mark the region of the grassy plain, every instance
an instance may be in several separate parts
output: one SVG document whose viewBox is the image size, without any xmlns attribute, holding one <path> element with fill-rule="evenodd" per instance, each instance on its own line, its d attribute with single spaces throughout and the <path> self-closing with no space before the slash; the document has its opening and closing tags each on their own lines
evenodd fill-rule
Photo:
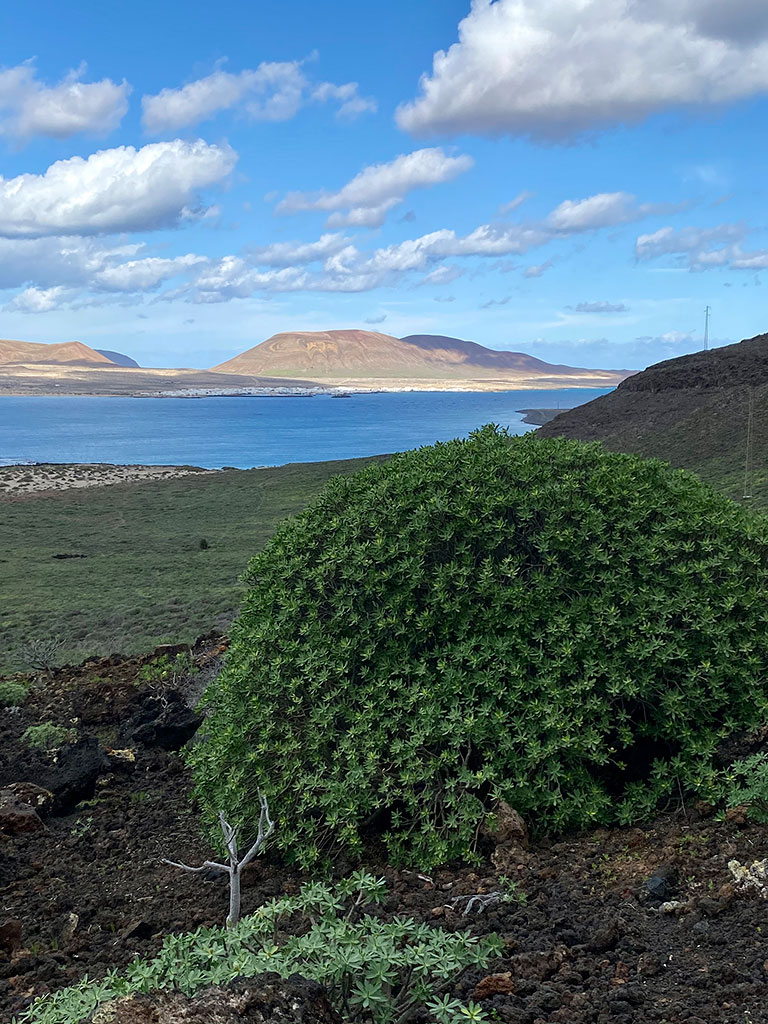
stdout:
<svg viewBox="0 0 768 1024">
<path fill-rule="evenodd" d="M 0 672 L 26 667 L 22 651 L 31 639 L 62 638 L 59 661 L 76 662 L 92 655 L 142 652 L 164 642 L 185 642 L 215 627 L 225 628 L 243 593 L 238 579 L 250 557 L 262 548 L 282 519 L 299 511 L 333 474 L 355 472 L 373 459 L 358 459 L 206 474 L 64 491 L 0 503 Z M 695 470 L 703 479 L 738 501 L 742 499 L 744 485 L 743 454 L 736 452 L 699 461 L 679 456 L 673 436 L 643 452 Z M 768 447 L 757 444 L 748 502 L 758 508 L 768 508 L 768 469 L 764 457 Z"/>
<path fill-rule="evenodd" d="M 241 586 L 238 580 L 250 557 L 261 549 L 282 519 L 300 510 L 333 474 L 355 472 L 373 459 L 359 459 L 217 473 L 71 490 L 0 503 L 0 672 L 23 667 L 23 649 L 30 640 L 61 637 L 60 662 L 73 662 L 97 654 L 142 652 L 164 642 L 183 642 L 226 622 L 240 601 Z"/>
</svg>

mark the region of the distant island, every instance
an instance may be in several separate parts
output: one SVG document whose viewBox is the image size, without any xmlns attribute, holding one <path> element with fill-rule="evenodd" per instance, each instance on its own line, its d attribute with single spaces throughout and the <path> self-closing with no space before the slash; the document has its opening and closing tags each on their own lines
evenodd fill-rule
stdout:
<svg viewBox="0 0 768 1024">
<path fill-rule="evenodd" d="M 333 330 L 316 332 L 281 332 L 210 369 L 143 369 L 132 358 L 108 349 L 94 349 L 80 342 L 48 344 L 0 340 L 0 394 L 47 394 L 169 396 L 205 397 L 210 395 L 301 394 L 420 390 L 488 391 L 566 388 L 609 388 L 617 385 L 635 371 L 595 369 L 548 363 L 523 352 L 490 349 L 476 343 L 442 335 L 410 335 L 402 338 L 367 330 Z"/>
</svg>

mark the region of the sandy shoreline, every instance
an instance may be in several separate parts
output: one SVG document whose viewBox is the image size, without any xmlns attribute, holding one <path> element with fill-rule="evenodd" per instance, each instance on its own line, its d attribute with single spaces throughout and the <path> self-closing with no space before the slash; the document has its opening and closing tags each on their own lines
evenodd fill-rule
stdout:
<svg viewBox="0 0 768 1024">
<path fill-rule="evenodd" d="M 210 371 L 153 369 L 102 368 L 78 366 L 0 366 L 0 397 L 39 397 L 62 396 L 159 398 L 250 397 L 310 397 L 321 395 L 448 391 L 453 392 L 493 392 L 517 390 L 544 390 L 574 388 L 610 388 L 616 386 L 626 374 L 602 371 L 582 374 L 532 377 L 517 373 L 477 375 L 463 378 L 460 372 L 450 377 L 389 377 L 344 375 L 292 378 L 245 376 Z"/>
<path fill-rule="evenodd" d="M 219 471 L 189 466 L 164 466 L 100 464 L 70 464 L 40 463 L 0 466 L 0 501 L 39 494 L 44 494 L 76 488 L 77 489 L 151 480 L 166 480 L 196 474 L 214 473 Z"/>
</svg>

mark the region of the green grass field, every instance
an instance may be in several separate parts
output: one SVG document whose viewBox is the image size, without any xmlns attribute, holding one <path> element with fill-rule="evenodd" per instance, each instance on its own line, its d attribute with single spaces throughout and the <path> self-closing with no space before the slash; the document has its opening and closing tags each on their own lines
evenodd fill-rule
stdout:
<svg viewBox="0 0 768 1024">
<path fill-rule="evenodd" d="M 334 474 L 354 472 L 373 460 L 359 459 L 192 476 L 159 482 L 142 482 L 76 490 L 0 504 L 0 671 L 24 669 L 24 649 L 30 640 L 60 637 L 63 643 L 57 657 L 63 662 L 80 661 L 91 655 L 144 652 L 163 642 L 182 642 L 227 623 L 241 596 L 239 578 L 251 556 L 261 549 L 281 519 L 300 510 Z M 56 559 L 55 554 L 80 554 L 88 557 Z M 202 538 L 210 545 L 201 550 Z"/>
<path fill-rule="evenodd" d="M 57 655 L 59 662 L 79 662 L 90 656 L 142 652 L 166 642 L 186 642 L 215 627 L 225 629 L 240 600 L 241 586 L 238 580 L 250 557 L 264 546 L 280 520 L 300 510 L 334 474 L 355 472 L 374 459 L 361 459 L 239 471 L 83 489 L 0 504 L 0 672 L 25 669 L 25 650 L 30 640 L 59 637 L 63 643 Z M 735 460 L 723 457 L 695 466 L 705 480 L 740 501 L 744 474 Z M 758 459 L 750 502 L 755 508 L 768 506 L 768 475 Z M 55 554 L 75 554 L 87 557 L 56 559 Z"/>
</svg>

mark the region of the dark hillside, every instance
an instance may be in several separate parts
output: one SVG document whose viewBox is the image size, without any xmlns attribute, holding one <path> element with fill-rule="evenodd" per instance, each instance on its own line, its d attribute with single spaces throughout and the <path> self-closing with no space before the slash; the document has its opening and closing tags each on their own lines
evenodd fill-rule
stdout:
<svg viewBox="0 0 768 1024">
<path fill-rule="evenodd" d="M 541 436 L 599 440 L 610 450 L 620 450 L 665 459 L 676 467 L 690 468 L 737 499 L 744 496 L 748 425 L 751 417 L 750 470 L 747 476 L 747 492 L 751 491 L 756 504 L 768 504 L 768 333 L 732 345 L 661 362 L 622 382 L 614 392 L 560 415 L 539 429 Z"/>
</svg>

